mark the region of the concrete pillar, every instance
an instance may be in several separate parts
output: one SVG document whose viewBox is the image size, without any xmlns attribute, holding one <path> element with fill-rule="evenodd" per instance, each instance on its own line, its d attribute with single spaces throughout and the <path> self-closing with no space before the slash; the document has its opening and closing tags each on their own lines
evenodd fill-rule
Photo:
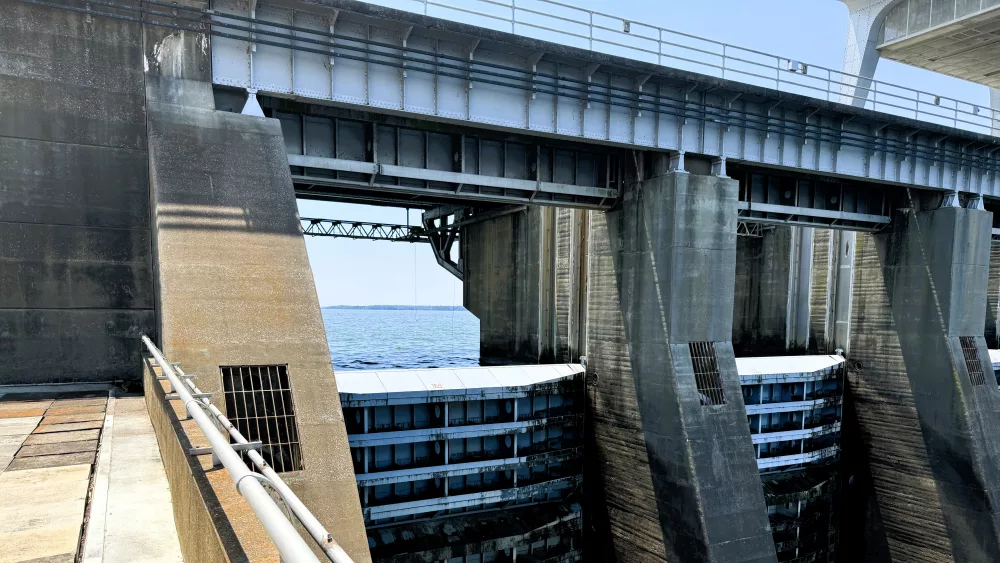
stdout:
<svg viewBox="0 0 1000 563">
<path fill-rule="evenodd" d="M 992 122 L 991 133 L 995 136 L 1000 136 L 1000 89 L 994 88 L 989 88 L 990 98 L 991 118 Z"/>
<path fill-rule="evenodd" d="M 468 225 L 462 231 L 465 307 L 480 319 L 480 360 L 482 364 L 541 363 L 577 361 L 583 352 L 585 318 L 587 214 L 582 211 L 531 206 L 527 210 Z"/>
<path fill-rule="evenodd" d="M 847 350 L 850 321 L 851 295 L 853 283 L 855 232 L 847 231 L 816 229 L 813 241 L 813 260 L 811 270 L 809 337 L 809 350 L 818 353 L 833 353 L 838 349 Z"/>
<path fill-rule="evenodd" d="M 991 214 L 981 210 L 944 207 L 928 211 L 898 209 L 887 232 L 858 235 L 846 402 L 844 441 L 845 473 L 852 484 L 842 534 L 859 552 L 843 554 L 847 560 L 879 560 L 876 553 L 895 561 L 1000 561 L 1000 520 L 998 516 L 1000 477 L 1000 396 L 992 372 L 982 330 L 989 265 Z"/>
<path fill-rule="evenodd" d="M 787 297 L 785 348 L 790 352 L 805 352 L 809 343 L 810 313 L 810 293 L 811 271 L 814 248 L 814 229 L 809 227 L 791 227 L 792 234 L 789 252 L 789 289 Z"/>
<path fill-rule="evenodd" d="M 805 352 L 809 345 L 811 307 L 810 301 L 814 244 L 813 228 L 793 226 L 789 227 L 782 226 L 765 228 L 760 237 L 738 237 L 737 242 L 736 274 L 733 331 L 733 344 L 737 356 L 779 355 L 797 351 Z"/>
<path fill-rule="evenodd" d="M 211 83 L 201 79 L 208 60 L 197 60 L 207 38 L 161 33 L 147 37 L 147 53 L 158 53 L 149 67 L 146 83 L 149 163 L 161 347 L 170 360 L 180 362 L 187 373 L 197 374 L 200 389 L 214 394 L 212 399 L 220 409 L 227 410 L 221 366 L 285 366 L 302 462 L 301 467 L 281 476 L 357 563 L 371 562 L 349 446 L 319 304 L 299 220 L 284 142 L 279 121 L 215 110 Z M 252 557 L 278 558 L 262 529 L 228 482 L 215 480 L 213 489 L 240 541 L 229 548 L 253 551 Z M 184 461 L 167 463 L 169 476 L 200 462 L 187 456 Z M 178 522 L 183 546 L 196 538 Z M 280 440 L 268 432 L 266 442 Z"/>
<path fill-rule="evenodd" d="M 992 244 L 990 252 L 987 294 L 986 321 L 984 335 L 988 348 L 993 349 L 1000 348 L 1000 329 L 998 329 L 998 319 L 1000 319 L 1000 245 Z"/>
<path fill-rule="evenodd" d="M 775 561 L 775 553 L 731 343 L 736 249 L 737 181 L 674 171 L 625 188 L 621 209 L 592 215 L 587 368 L 588 386 L 588 453 L 585 468 L 587 553 L 596 561 L 647 562 L 684 561 L 697 562 Z M 698 370 L 717 374 L 698 378 L 721 389 L 722 400 L 696 381 L 691 345 L 715 348 L 708 361 L 697 361 Z"/>
<path fill-rule="evenodd" d="M 842 0 L 849 8 L 849 21 L 844 56 L 841 95 L 841 103 L 863 107 L 870 94 L 871 83 L 875 73 L 879 58 L 877 47 L 879 33 L 889 8 L 900 0 Z"/>
<path fill-rule="evenodd" d="M 766 228 L 760 237 L 738 237 L 737 243 L 733 330 L 732 340 L 737 356 L 769 355 L 784 354 L 786 347 L 789 288 L 791 264 L 792 232 L 788 227 Z"/>
</svg>

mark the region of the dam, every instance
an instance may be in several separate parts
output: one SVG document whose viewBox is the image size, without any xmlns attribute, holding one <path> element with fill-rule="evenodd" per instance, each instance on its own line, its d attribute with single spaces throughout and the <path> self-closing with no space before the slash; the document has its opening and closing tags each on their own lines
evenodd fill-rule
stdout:
<svg viewBox="0 0 1000 563">
<path fill-rule="evenodd" d="M 1000 282 L 996 116 L 992 108 L 873 79 L 881 55 L 992 85 L 966 70 L 990 44 L 969 39 L 961 29 L 989 30 L 993 2 L 941 2 L 925 19 L 921 1 L 850 0 L 845 67 L 830 69 L 551 0 L 416 1 L 403 10 L 353 0 L 4 0 L 0 21 L 0 450 L 0 561 L 106 561 L 560 562 L 684 562 L 987 561 L 1000 560 L 1000 466 L 997 320 Z M 461 304 L 479 319 L 480 367 L 334 371 L 305 242 L 307 235 L 428 245 L 441 269 L 462 282 Z M 345 202 L 418 210 L 420 225 L 362 222 L 346 217 L 299 217 L 298 200 Z M 951 47 L 951 68 L 926 52 Z"/>
</svg>

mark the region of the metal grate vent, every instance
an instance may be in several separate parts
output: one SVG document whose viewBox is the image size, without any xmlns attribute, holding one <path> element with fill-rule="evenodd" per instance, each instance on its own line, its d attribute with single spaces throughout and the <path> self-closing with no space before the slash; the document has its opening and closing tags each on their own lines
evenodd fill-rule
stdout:
<svg viewBox="0 0 1000 563">
<path fill-rule="evenodd" d="M 286 365 L 260 365 L 256 366 L 221 366 L 228 418 L 249 441 L 261 441 L 263 445 L 260 454 L 277 473 L 303 469 L 294 410 Z M 246 461 L 246 453 L 240 452 Z"/>
<path fill-rule="evenodd" d="M 971 336 L 959 337 L 966 365 L 972 384 L 976 386 L 985 385 L 986 381 L 985 375 L 975 342 L 975 338 Z"/>
<path fill-rule="evenodd" d="M 721 378 L 718 367 L 714 342 L 690 342 L 689 348 L 694 370 L 697 388 L 702 405 L 722 405 L 726 404 Z"/>
</svg>

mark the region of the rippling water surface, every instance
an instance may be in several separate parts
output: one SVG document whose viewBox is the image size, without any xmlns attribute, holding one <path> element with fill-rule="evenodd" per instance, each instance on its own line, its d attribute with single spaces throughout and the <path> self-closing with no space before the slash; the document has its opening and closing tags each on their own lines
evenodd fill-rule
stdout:
<svg viewBox="0 0 1000 563">
<path fill-rule="evenodd" d="M 479 319 L 464 309 L 451 311 L 423 310 L 332 309 L 322 309 L 334 369 L 375 369 L 479 366 Z"/>
</svg>

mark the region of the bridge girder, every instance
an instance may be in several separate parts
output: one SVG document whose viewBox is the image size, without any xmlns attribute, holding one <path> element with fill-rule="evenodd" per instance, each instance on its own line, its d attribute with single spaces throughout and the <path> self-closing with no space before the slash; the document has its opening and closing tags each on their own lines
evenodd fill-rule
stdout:
<svg viewBox="0 0 1000 563">
<path fill-rule="evenodd" d="M 514 36 L 494 37 L 473 42 L 469 38 L 470 26 L 436 19 L 433 31 L 422 25 L 422 17 L 379 9 L 382 18 L 340 10 L 334 26 L 329 25 L 331 11 L 314 5 L 288 6 L 262 3 L 257 6 L 257 24 L 254 40 L 258 50 L 248 49 L 246 15 L 239 3 L 221 0 L 216 4 L 222 23 L 213 30 L 227 35 L 213 42 L 214 83 L 319 103 L 333 103 L 380 112 L 592 143 L 672 152 L 892 185 L 974 193 L 1000 198 L 999 165 L 992 158 L 1000 146 L 993 137 L 807 97 L 817 90 L 804 78 L 798 95 L 567 47 Z M 840 89 L 819 96 L 840 100 Z M 779 81 L 800 80 L 790 74 Z M 731 68 L 730 76 L 746 74 Z"/>
</svg>

